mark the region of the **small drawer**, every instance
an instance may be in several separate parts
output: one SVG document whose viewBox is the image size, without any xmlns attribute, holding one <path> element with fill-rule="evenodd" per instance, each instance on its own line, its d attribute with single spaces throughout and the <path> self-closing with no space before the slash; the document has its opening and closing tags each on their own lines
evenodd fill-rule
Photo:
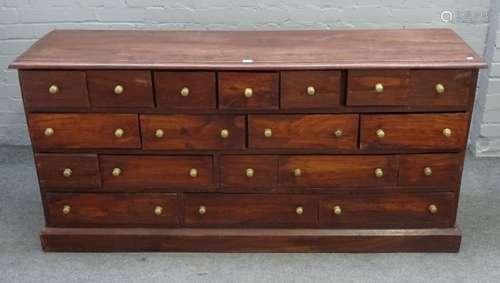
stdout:
<svg viewBox="0 0 500 283">
<path fill-rule="evenodd" d="M 358 120 L 358 114 L 338 114 L 334 115 L 326 114 L 319 114 L 317 115 L 249 115 L 248 121 L 249 133 L 249 147 L 254 148 L 296 148 L 347 149 L 353 149 L 357 147 Z"/>
<path fill-rule="evenodd" d="M 381 115 L 361 115 L 360 144 L 361 149 L 393 150 L 394 149 L 423 149 L 460 150 L 464 148 L 466 142 L 468 129 L 469 113 L 455 113 L 453 114 L 414 114 L 392 115 L 387 114 Z"/>
<path fill-rule="evenodd" d="M 137 115 L 133 114 L 28 114 L 28 122 L 32 144 L 37 149 L 45 149 L 70 148 L 74 149 L 95 148 L 140 148 L 141 146 L 138 119 Z"/>
<path fill-rule="evenodd" d="M 187 227 L 233 227 L 256 228 L 270 227 L 274 228 L 283 227 L 311 227 L 317 225 L 318 211 L 317 200 L 310 196 L 294 195 L 230 194 L 186 194 L 184 200 L 184 222 Z"/>
<path fill-rule="evenodd" d="M 114 70 L 104 71 L 87 71 L 87 75 L 90 99 L 93 106 L 98 107 L 154 107 L 153 91 L 151 75 L 150 71 L 137 71 L 133 70 L 119 71 Z"/>
<path fill-rule="evenodd" d="M 170 227 L 178 225 L 178 217 L 177 196 L 174 194 L 158 193 L 149 193 L 131 194 L 121 193 L 117 194 L 107 193 L 46 193 L 47 225 L 55 227 L 149 227 L 153 226 Z"/>
<path fill-rule="evenodd" d="M 118 189 L 118 190 L 130 188 L 135 189 L 139 188 L 150 189 L 172 189 L 183 188 L 200 189 L 209 187 L 213 187 L 213 162 L 211 156 L 147 156 L 101 155 L 99 158 L 103 187 L 107 189 Z"/>
<path fill-rule="evenodd" d="M 279 181 L 281 186 L 298 187 L 320 187 L 378 187 L 395 185 L 397 180 L 397 157 L 387 156 L 377 156 L 373 155 L 367 156 L 339 156 L 317 155 L 301 155 L 299 156 L 284 156 L 279 158 Z"/>
<path fill-rule="evenodd" d="M 320 202 L 319 215 L 320 226 L 330 228 L 359 228 L 374 229 L 395 228 L 399 229 L 404 228 L 430 228 L 453 227 L 455 220 L 454 214 L 456 201 L 454 193 L 388 193 L 366 194 L 362 195 L 358 194 L 349 194 L 337 194 L 323 197 Z"/>
<path fill-rule="evenodd" d="M 276 186 L 278 182 L 278 160 L 276 156 L 256 155 L 226 155 L 221 157 L 221 182 L 223 187 L 237 188 L 238 187 L 264 188 L 265 187 Z"/>
<path fill-rule="evenodd" d="M 25 107 L 30 108 L 44 107 L 49 108 L 65 107 L 72 108 L 88 108 L 90 104 L 88 96 L 86 78 L 85 72 L 81 71 L 26 71 L 24 70 L 19 72 L 22 93 Z"/>
<path fill-rule="evenodd" d="M 340 101 L 341 85 L 340 86 L 341 71 L 286 71 L 281 73 L 281 108 L 286 109 L 328 108 L 339 106 Z"/>
<path fill-rule="evenodd" d="M 66 189 L 81 188 L 85 189 L 90 188 L 100 188 L 100 178 L 98 160 L 97 155 L 93 154 L 45 154 L 39 153 L 35 155 L 35 161 L 37 169 L 40 187 L 45 188 L 59 188 Z"/>
<path fill-rule="evenodd" d="M 431 187 L 454 188 L 459 182 L 462 170 L 461 165 L 461 158 L 456 154 L 424 154 L 420 155 L 402 155 L 399 159 L 399 171 L 398 184 L 405 186 L 424 186 Z"/>
<path fill-rule="evenodd" d="M 214 72 L 178 72 L 162 71 L 154 73 L 156 99 L 158 107 L 164 109 L 215 109 L 216 105 L 216 81 Z"/>
<path fill-rule="evenodd" d="M 232 115 L 140 115 L 143 144 L 143 148 L 156 150 L 167 149 L 183 149 L 187 150 L 200 149 L 239 149 L 245 147 L 245 117 L 241 115 L 234 116 Z"/>
<path fill-rule="evenodd" d="M 219 109 L 226 109 L 247 110 L 251 109 L 279 109 L 278 80 L 278 73 L 272 72 L 219 72 L 218 77 Z"/>
</svg>

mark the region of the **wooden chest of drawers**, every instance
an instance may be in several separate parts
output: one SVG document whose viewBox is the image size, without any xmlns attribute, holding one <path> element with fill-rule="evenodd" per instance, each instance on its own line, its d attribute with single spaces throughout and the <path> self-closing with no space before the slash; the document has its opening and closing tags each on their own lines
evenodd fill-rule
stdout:
<svg viewBox="0 0 500 283">
<path fill-rule="evenodd" d="M 478 72 L 486 64 L 453 31 L 440 29 L 414 30 L 235 32 L 58 31 L 51 32 L 18 58 L 11 66 L 18 69 L 47 225 L 40 236 L 45 251 L 323 251 L 346 252 L 435 251 L 459 251 L 461 235 L 455 224 L 462 168 Z"/>
</svg>

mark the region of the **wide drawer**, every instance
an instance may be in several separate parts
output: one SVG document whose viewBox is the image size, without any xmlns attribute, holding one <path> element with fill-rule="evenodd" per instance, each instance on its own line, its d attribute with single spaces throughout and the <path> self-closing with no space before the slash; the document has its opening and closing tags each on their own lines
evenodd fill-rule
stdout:
<svg viewBox="0 0 500 283">
<path fill-rule="evenodd" d="M 405 186 L 416 186 L 439 187 L 455 187 L 459 183 L 462 169 L 462 158 L 457 154 L 422 154 L 420 155 L 402 155 L 399 159 L 399 167 L 398 184 Z"/>
<path fill-rule="evenodd" d="M 320 202 L 319 217 L 321 226 L 331 228 L 426 228 L 453 227 L 455 220 L 455 207 L 456 202 L 454 193 L 395 193 L 351 194 L 346 193 L 344 194 L 337 194 L 323 197 Z"/>
<path fill-rule="evenodd" d="M 241 115 L 234 116 L 232 115 L 140 115 L 141 127 L 144 149 L 184 149 L 188 150 L 195 149 L 237 149 L 245 147 L 245 117 Z"/>
<path fill-rule="evenodd" d="M 276 186 L 278 182 L 278 159 L 276 156 L 262 155 L 226 155 L 221 157 L 220 169 L 221 171 L 221 183 L 222 187 L 227 187 L 236 189 L 241 187 L 256 189 L 265 187 Z"/>
<path fill-rule="evenodd" d="M 178 222 L 178 215 L 177 198 L 176 194 L 156 193 L 127 194 L 123 193 L 112 194 L 108 193 L 48 193 L 44 196 L 46 200 L 47 226 L 82 227 L 144 227 L 157 226 L 166 227 L 177 226 Z"/>
<path fill-rule="evenodd" d="M 256 194 L 252 195 L 246 194 L 186 194 L 184 200 L 184 222 L 186 226 L 193 227 L 242 227 L 246 228 L 257 227 L 308 227 L 317 225 L 318 211 L 317 202 L 314 197 L 299 195 L 268 195 Z"/>
<path fill-rule="evenodd" d="M 128 188 L 161 189 L 169 189 L 184 188 L 201 189 L 213 186 L 213 162 L 211 156 L 145 156 L 101 155 L 99 158 L 103 187 L 107 189 L 124 189 Z"/>
<path fill-rule="evenodd" d="M 370 187 L 375 187 L 395 185 L 397 181 L 397 157 L 387 156 L 341 156 L 313 155 L 300 155 L 296 156 L 282 156 L 279 160 L 279 181 L 281 186 L 298 187 Z"/>
<path fill-rule="evenodd" d="M 98 159 L 96 154 L 49 154 L 37 153 L 35 156 L 35 160 L 40 186 L 43 188 L 66 188 L 70 189 L 77 188 L 96 188 L 100 187 L 100 179 Z"/>
<path fill-rule="evenodd" d="M 248 121 L 249 141 L 249 147 L 254 148 L 296 148 L 300 149 L 305 148 L 336 149 L 353 149 L 357 147 L 358 120 L 358 114 L 319 114 L 315 115 L 249 115 Z"/>
<path fill-rule="evenodd" d="M 72 148 L 76 149 L 85 148 L 140 148 L 141 144 L 138 121 L 137 115 L 133 114 L 28 114 L 28 122 L 32 143 L 35 148 L 40 149 Z"/>
<path fill-rule="evenodd" d="M 460 150 L 464 148 L 466 142 L 468 129 L 469 113 L 454 113 L 452 114 L 414 114 L 392 115 L 361 115 L 360 132 L 360 145 L 361 149 L 401 149 Z"/>
</svg>

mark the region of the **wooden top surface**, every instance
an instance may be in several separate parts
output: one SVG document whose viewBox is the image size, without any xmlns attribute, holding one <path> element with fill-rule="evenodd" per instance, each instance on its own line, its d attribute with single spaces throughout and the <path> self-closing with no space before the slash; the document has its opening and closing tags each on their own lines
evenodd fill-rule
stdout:
<svg viewBox="0 0 500 283">
<path fill-rule="evenodd" d="M 479 68 L 487 66 L 484 62 L 454 31 L 447 29 L 414 29 L 404 30 L 281 31 L 105 31 L 57 30 L 49 33 L 14 61 L 9 67 L 23 69 L 111 69 L 115 68 L 138 69 L 232 69 L 236 70 L 255 69 L 304 69 L 377 68 Z"/>
</svg>

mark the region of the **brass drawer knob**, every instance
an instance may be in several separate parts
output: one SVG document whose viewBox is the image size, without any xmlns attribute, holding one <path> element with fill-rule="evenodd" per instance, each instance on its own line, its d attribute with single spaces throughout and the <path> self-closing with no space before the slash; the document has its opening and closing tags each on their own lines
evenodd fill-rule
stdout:
<svg viewBox="0 0 500 283">
<path fill-rule="evenodd" d="M 155 137 L 159 139 L 163 137 L 164 136 L 164 132 L 163 129 L 156 129 L 155 132 Z"/>
<path fill-rule="evenodd" d="M 382 93 L 384 91 L 384 87 L 382 83 L 376 83 L 374 88 L 375 92 L 380 93 Z"/>
<path fill-rule="evenodd" d="M 254 172 L 255 173 L 253 168 L 247 168 L 246 171 L 246 176 L 250 178 L 254 176 Z"/>
<path fill-rule="evenodd" d="M 385 134 L 384 130 L 380 129 L 379 128 L 376 132 L 376 136 L 379 138 L 384 138 L 385 136 Z"/>
<path fill-rule="evenodd" d="M 298 206 L 297 208 L 296 206 L 296 214 L 298 215 L 302 215 L 304 212 L 304 210 L 302 206 Z"/>
<path fill-rule="evenodd" d="M 68 168 L 65 168 L 63 171 L 63 176 L 67 178 L 71 176 L 72 174 L 72 169 Z"/>
<path fill-rule="evenodd" d="M 452 135 L 452 130 L 448 128 L 446 128 L 442 130 L 443 135 L 448 138 L 449 137 Z"/>
<path fill-rule="evenodd" d="M 44 135 L 47 136 L 52 136 L 54 133 L 54 129 L 52 128 L 46 128 L 44 131 Z"/>
<path fill-rule="evenodd" d="M 160 216 L 162 214 L 163 210 L 164 209 L 160 206 L 156 206 L 154 210 L 154 213 L 158 216 Z"/>
<path fill-rule="evenodd" d="M 122 172 L 123 171 L 119 168 L 113 168 L 112 173 L 113 176 L 116 177 L 120 176 Z"/>
<path fill-rule="evenodd" d="M 445 88 L 443 84 L 439 83 L 435 85 L 435 89 L 437 94 L 443 94 L 445 92 Z"/>
<path fill-rule="evenodd" d="M 431 176 L 433 172 L 432 171 L 431 167 L 425 167 L 424 170 L 424 174 L 427 176 Z"/>
<path fill-rule="evenodd" d="M 220 132 L 220 137 L 224 139 L 227 139 L 229 136 L 229 131 L 226 129 L 222 129 Z"/>
<path fill-rule="evenodd" d="M 270 128 L 266 128 L 264 131 L 264 136 L 267 138 L 271 138 L 272 136 L 272 130 Z"/>
<path fill-rule="evenodd" d="M 314 96 L 315 94 L 315 88 L 312 86 L 308 86 L 307 89 L 307 94 L 310 96 Z"/>
<path fill-rule="evenodd" d="M 71 206 L 67 205 L 64 205 L 62 211 L 62 212 L 64 215 L 68 215 L 71 211 Z"/>
<path fill-rule="evenodd" d="M 189 172 L 189 175 L 194 178 L 198 176 L 198 172 L 196 168 L 191 168 Z"/>
<path fill-rule="evenodd" d="M 343 212 L 342 211 L 341 207 L 337 205 L 338 206 L 334 206 L 333 211 L 335 215 L 339 215 Z"/>
<path fill-rule="evenodd" d="M 245 88 L 244 92 L 244 96 L 247 98 L 251 98 L 253 94 L 253 92 L 252 88 Z"/>
<path fill-rule="evenodd" d="M 123 129 L 122 128 L 118 128 L 114 131 L 114 135 L 116 138 L 120 138 L 123 137 L 124 133 L 125 133 Z"/>
<path fill-rule="evenodd" d="M 293 171 L 293 174 L 295 177 L 299 177 L 303 174 L 302 173 L 301 169 L 297 168 L 296 167 Z"/>
<path fill-rule="evenodd" d="M 374 172 L 376 177 L 379 178 L 383 177 L 384 176 L 384 172 L 382 168 L 376 168 Z"/>
<path fill-rule="evenodd" d="M 199 207 L 198 212 L 200 215 L 204 215 L 206 212 L 206 207 L 202 205 L 202 206 Z"/>
<path fill-rule="evenodd" d="M 48 90 L 50 94 L 57 94 L 59 91 L 59 87 L 57 85 L 53 84 L 48 88 Z"/>
<path fill-rule="evenodd" d="M 183 87 L 180 92 L 181 96 L 185 97 L 189 95 L 189 88 L 185 87 Z"/>
<path fill-rule="evenodd" d="M 117 95 L 119 95 L 123 93 L 124 91 L 124 87 L 121 85 L 116 85 L 114 88 L 114 93 Z"/>
<path fill-rule="evenodd" d="M 335 137 L 338 138 L 342 137 L 343 133 L 343 130 L 341 129 L 337 129 L 334 133 Z"/>
<path fill-rule="evenodd" d="M 438 209 L 436 205 L 432 204 L 430 205 L 429 205 L 428 209 L 431 214 L 436 214 L 438 211 Z"/>
</svg>

